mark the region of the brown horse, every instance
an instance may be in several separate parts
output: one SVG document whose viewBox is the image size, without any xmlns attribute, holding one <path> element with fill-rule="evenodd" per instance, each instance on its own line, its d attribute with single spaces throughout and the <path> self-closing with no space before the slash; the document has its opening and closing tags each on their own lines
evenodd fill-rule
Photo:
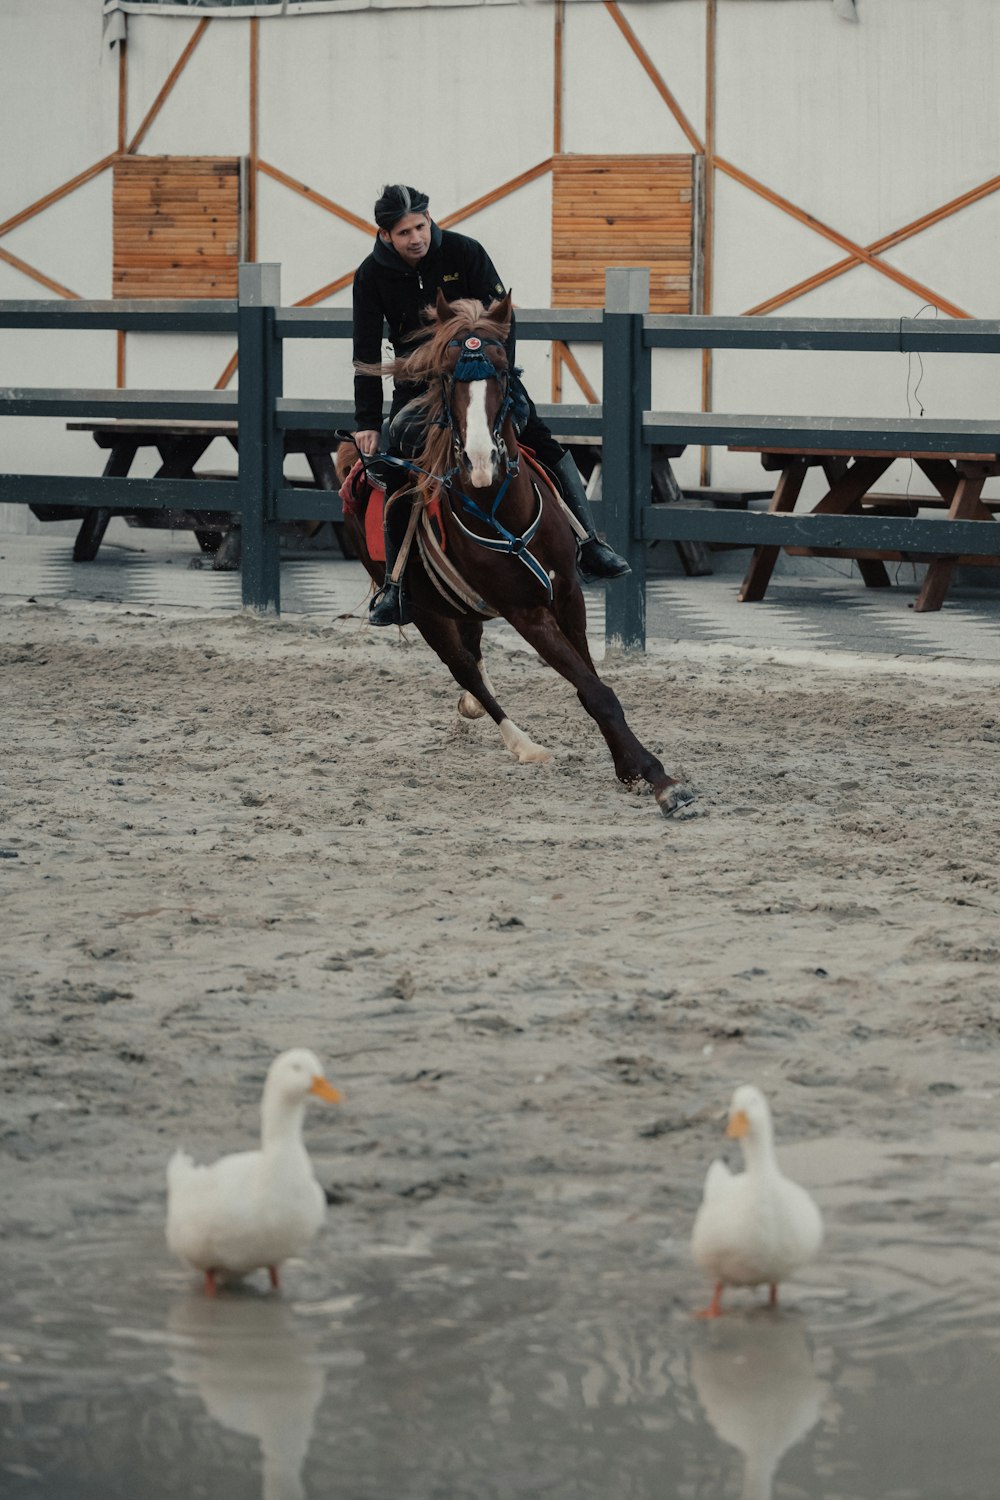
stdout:
<svg viewBox="0 0 1000 1500">
<path fill-rule="evenodd" d="M 565 508 L 543 476 L 519 452 L 511 415 L 508 366 L 504 343 L 510 329 L 510 295 L 486 308 L 472 299 L 448 303 L 439 292 L 426 337 L 410 354 L 376 371 L 427 386 L 420 403 L 427 420 L 427 442 L 414 469 L 416 497 L 424 505 L 441 496 L 440 520 L 445 556 L 467 585 L 465 603 L 430 577 L 424 547 L 413 547 L 406 568 L 406 595 L 413 622 L 464 690 L 458 706 L 462 716 L 476 718 L 487 712 L 497 724 L 505 746 L 521 763 L 549 761 L 552 755 L 513 723 L 497 700 L 481 659 L 483 621 L 498 614 L 507 620 L 543 659 L 569 681 L 608 742 L 618 779 L 632 790 L 650 789 L 665 817 L 694 798 L 633 735 L 615 693 L 598 677 L 588 648 L 584 598 L 577 578 L 575 538 Z M 366 541 L 363 514 L 345 514 L 345 531 L 374 582 L 383 582 L 384 564 L 373 560 Z"/>
</svg>

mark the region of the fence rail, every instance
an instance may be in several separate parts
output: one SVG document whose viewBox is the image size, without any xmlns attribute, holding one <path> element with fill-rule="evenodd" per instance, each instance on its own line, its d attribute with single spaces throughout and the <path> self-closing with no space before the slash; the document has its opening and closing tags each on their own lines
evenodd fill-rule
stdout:
<svg viewBox="0 0 1000 1500">
<path fill-rule="evenodd" d="M 609 644 L 632 649 L 645 646 L 645 546 L 656 539 L 905 551 L 914 554 L 943 555 L 988 556 L 997 551 L 992 528 L 975 521 L 921 520 L 902 516 L 795 516 L 651 504 L 651 465 L 654 445 L 825 447 L 847 452 L 899 450 L 946 455 L 1000 452 L 1000 422 L 864 417 L 813 417 L 652 411 L 651 360 L 656 349 L 707 349 L 1000 353 L 1000 321 L 929 319 L 818 319 L 649 315 L 647 271 L 608 269 L 604 309 L 517 311 L 518 339 L 597 344 L 603 353 L 603 402 L 591 405 L 539 405 L 539 413 L 562 439 L 599 438 L 602 445 L 604 526 L 611 544 L 629 558 L 633 574 L 607 585 L 606 634 Z M 100 418 L 163 422 L 232 421 L 238 436 L 238 475 L 235 481 L 0 473 L 0 500 L 77 509 L 228 511 L 239 515 L 243 539 L 242 590 L 244 606 L 272 612 L 280 609 L 279 523 L 290 519 L 340 520 L 340 500 L 332 493 L 289 486 L 283 478 L 284 432 L 333 430 L 353 425 L 352 403 L 283 395 L 283 346 L 289 339 L 350 339 L 353 325 L 349 309 L 281 308 L 278 265 L 241 265 L 238 301 L 0 301 L 0 329 L 111 329 L 157 333 L 229 333 L 237 336 L 240 378 L 237 391 L 0 388 L 0 416 Z"/>
</svg>

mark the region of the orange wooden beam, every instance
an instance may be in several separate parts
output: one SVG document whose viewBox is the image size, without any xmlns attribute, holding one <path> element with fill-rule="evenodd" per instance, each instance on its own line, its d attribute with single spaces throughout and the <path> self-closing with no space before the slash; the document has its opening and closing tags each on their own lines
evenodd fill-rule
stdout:
<svg viewBox="0 0 1000 1500">
<path fill-rule="evenodd" d="M 199 23 L 185 47 L 131 141 L 126 148 L 126 154 L 134 154 L 159 113 L 197 46 L 211 22 L 211 17 L 205 17 Z"/>
<path fill-rule="evenodd" d="M 590 383 L 568 345 L 560 341 L 554 346 L 559 349 L 561 361 L 568 367 L 588 403 L 593 404 L 599 404 L 599 397 Z"/>
<path fill-rule="evenodd" d="M 249 263 L 257 260 L 257 178 L 259 163 L 258 119 L 259 115 L 259 19 L 255 17 L 250 20 L 249 95 L 249 142 L 247 184 L 248 203 L 244 206 L 247 227 L 246 258 Z"/>
<path fill-rule="evenodd" d="M 66 299 L 81 300 L 79 294 L 67 288 L 49 277 L 18 257 L 0 247 L 0 259 L 26 276 Z"/>
<path fill-rule="evenodd" d="M 292 190 L 328 212 L 366 233 L 374 235 L 377 231 L 377 227 L 373 222 L 363 219 L 339 204 L 263 160 L 258 160 L 258 171 Z"/>
<path fill-rule="evenodd" d="M 238 366 L 238 354 L 234 354 L 230 360 L 222 374 L 216 382 L 215 389 L 224 389 L 229 383 L 235 373 Z"/>
<path fill-rule="evenodd" d="M 491 206 L 530 182 L 544 175 L 552 170 L 552 158 L 550 157 L 461 208 L 452 212 L 436 221 L 442 229 L 451 227 L 487 207 Z"/>
<path fill-rule="evenodd" d="M 117 153 L 111 153 L 102 159 L 7 220 L 0 224 L 0 236 L 4 235 L 44 210 L 105 170 L 114 163 Z"/>
<path fill-rule="evenodd" d="M 554 11 L 554 55 L 553 78 L 553 155 L 561 154 L 563 147 L 563 110 L 564 62 L 565 0 L 556 0 Z"/>
<path fill-rule="evenodd" d="M 868 265 L 883 275 L 954 317 L 969 317 L 968 313 L 929 288 L 891 267 L 866 248 L 859 245 L 720 157 L 715 157 L 715 165 L 719 170 L 818 234 L 848 251 L 854 260 Z"/>
<path fill-rule="evenodd" d="M 302 307 L 313 306 L 340 291 L 353 282 L 355 272 L 353 269 L 345 273 L 334 281 L 301 299 L 293 305 Z"/>
<path fill-rule="evenodd" d="M 965 193 L 865 247 L 868 252 L 874 256 L 916 235 L 978 201 L 1000 190 L 1000 175 L 990 179 Z M 821 285 L 841 275 L 861 263 L 856 255 L 851 255 L 749 310 L 747 315 L 769 312 L 794 300 Z"/>
<path fill-rule="evenodd" d="M 705 148 L 677 101 L 622 13 L 616 0 L 603 0 L 606 8 L 640 63 L 673 115 L 695 151 L 701 153 Z"/>
<path fill-rule="evenodd" d="M 127 39 L 123 36 L 118 45 L 118 110 L 117 149 L 119 154 L 124 154 L 126 147 L 127 109 Z"/>
</svg>

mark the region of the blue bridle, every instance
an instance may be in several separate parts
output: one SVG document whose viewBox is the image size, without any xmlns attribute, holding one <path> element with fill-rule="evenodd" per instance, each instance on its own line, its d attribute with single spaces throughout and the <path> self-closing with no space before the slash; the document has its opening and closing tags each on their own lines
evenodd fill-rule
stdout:
<svg viewBox="0 0 1000 1500">
<path fill-rule="evenodd" d="M 497 379 L 501 392 L 501 403 L 495 418 L 491 435 L 494 445 L 503 451 L 507 471 L 517 473 L 517 459 L 511 459 L 501 435 L 504 423 L 513 405 L 510 389 L 510 372 L 505 368 L 500 370 L 484 352 L 487 346 L 504 350 L 504 344 L 498 339 L 469 334 L 462 338 L 457 337 L 451 340 L 447 347 L 462 350 L 452 374 L 441 374 L 443 405 L 458 453 L 462 455 L 462 445 L 453 414 L 453 397 L 456 384 L 469 384 L 481 380 Z"/>
</svg>

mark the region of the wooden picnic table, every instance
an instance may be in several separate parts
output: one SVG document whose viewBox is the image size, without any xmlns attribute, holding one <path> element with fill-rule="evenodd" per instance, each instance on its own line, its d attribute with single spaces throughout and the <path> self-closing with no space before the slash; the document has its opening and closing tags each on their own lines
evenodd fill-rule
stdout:
<svg viewBox="0 0 1000 1500">
<path fill-rule="evenodd" d="M 856 514 L 916 516 L 922 508 L 947 509 L 947 520 L 992 520 L 1000 500 L 983 500 L 981 491 L 988 477 L 1000 475 L 1000 455 L 993 453 L 956 453 L 816 448 L 781 448 L 729 444 L 731 451 L 760 453 L 764 469 L 779 472 L 768 513 L 793 513 L 808 469 L 822 468 L 829 488 L 808 514 L 829 516 Z M 929 564 L 914 610 L 923 612 L 940 609 L 959 563 L 1000 566 L 1000 535 L 998 531 L 997 556 L 908 553 L 882 550 L 786 546 L 789 555 L 850 557 L 856 560 L 866 587 L 887 587 L 891 583 L 884 561 L 917 561 Z M 896 459 L 910 459 L 934 488 L 932 495 L 874 493 L 872 488 Z M 737 597 L 744 603 L 763 599 L 781 547 L 762 544 L 755 549 Z"/>
<path fill-rule="evenodd" d="M 140 448 L 155 448 L 161 463 L 154 478 L 197 478 L 195 467 L 215 438 L 224 438 L 237 450 L 239 425 L 234 421 L 100 420 L 68 421 L 67 429 L 90 432 L 97 446 L 109 451 L 103 472 L 104 476 L 127 477 Z M 220 570 L 237 569 L 240 559 L 239 516 L 230 512 L 130 509 L 126 507 L 77 510 L 64 506 L 31 506 L 39 520 L 82 519 L 72 554 L 75 561 L 94 560 L 112 516 L 122 516 L 130 526 L 192 529 L 203 551 L 215 553 L 214 568 Z M 303 454 L 312 474 L 311 487 L 338 492 L 333 455 L 337 444 L 331 432 L 290 429 L 284 433 L 285 454 Z M 332 522 L 343 555 L 353 556 L 344 539 L 341 523 Z M 311 523 L 314 531 L 323 523 Z M 310 482 L 291 480 L 292 485 Z"/>
</svg>

